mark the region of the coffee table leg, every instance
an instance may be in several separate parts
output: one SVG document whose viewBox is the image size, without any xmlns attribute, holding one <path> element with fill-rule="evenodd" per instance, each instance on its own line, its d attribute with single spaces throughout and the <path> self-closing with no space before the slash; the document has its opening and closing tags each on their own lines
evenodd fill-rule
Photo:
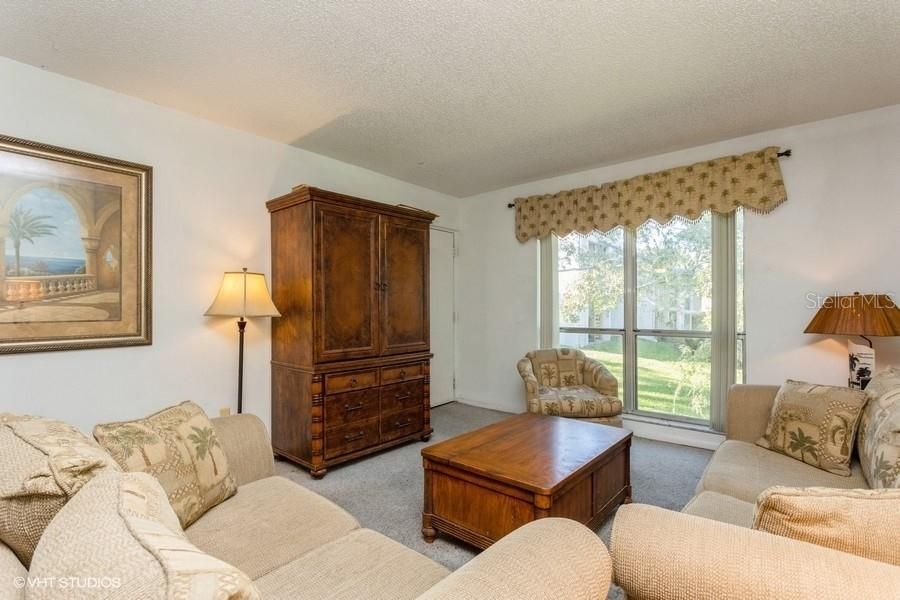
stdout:
<svg viewBox="0 0 900 600">
<path fill-rule="evenodd" d="M 428 544 L 433 543 L 436 538 L 438 534 L 437 530 L 433 528 L 432 523 L 432 516 L 429 514 L 423 514 L 423 521 L 422 534 L 424 539 Z"/>
<path fill-rule="evenodd" d="M 432 484 L 432 472 L 430 468 L 430 463 L 427 459 L 423 459 L 424 479 L 424 502 L 423 500 L 422 535 L 427 543 L 431 543 L 437 538 L 437 530 L 433 527 L 432 514 L 433 507 Z"/>
</svg>

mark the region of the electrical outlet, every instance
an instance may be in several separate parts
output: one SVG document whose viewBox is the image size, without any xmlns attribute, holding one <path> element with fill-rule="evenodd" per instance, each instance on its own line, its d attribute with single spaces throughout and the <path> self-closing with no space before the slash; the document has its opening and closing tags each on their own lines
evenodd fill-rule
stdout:
<svg viewBox="0 0 900 600">
<path fill-rule="evenodd" d="M 223 407 L 219 409 L 219 416 L 222 417 L 230 416 L 232 410 L 228 407 Z"/>
</svg>

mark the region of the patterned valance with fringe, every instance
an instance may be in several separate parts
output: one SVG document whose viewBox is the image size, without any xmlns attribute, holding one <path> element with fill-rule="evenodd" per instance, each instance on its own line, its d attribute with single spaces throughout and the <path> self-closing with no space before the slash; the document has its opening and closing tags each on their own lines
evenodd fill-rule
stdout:
<svg viewBox="0 0 900 600">
<path fill-rule="evenodd" d="M 636 228 L 651 219 L 661 224 L 680 218 L 695 220 L 708 211 L 729 213 L 741 207 L 760 213 L 769 212 L 787 200 L 776 147 L 769 148 L 736 156 L 729 156 L 616 181 L 557 193 L 516 199 L 516 236 L 520 242 L 545 237 L 552 233 L 562 237 L 573 232 L 585 234 L 595 230 L 606 232 L 620 226 L 631 229 Z"/>
</svg>

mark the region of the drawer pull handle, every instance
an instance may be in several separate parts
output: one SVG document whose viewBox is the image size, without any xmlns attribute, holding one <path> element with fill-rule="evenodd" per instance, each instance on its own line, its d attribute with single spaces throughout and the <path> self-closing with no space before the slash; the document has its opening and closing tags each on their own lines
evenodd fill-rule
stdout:
<svg viewBox="0 0 900 600">
<path fill-rule="evenodd" d="M 344 436 L 344 440 L 348 442 L 354 441 L 362 438 L 366 435 L 364 431 L 360 431 L 359 433 L 355 434 L 347 434 Z"/>
<path fill-rule="evenodd" d="M 395 399 L 400 401 L 408 399 L 412 396 L 408 393 L 404 394 L 396 394 Z"/>
<path fill-rule="evenodd" d="M 400 378 L 405 378 L 406 376 L 406 372 L 405 370 L 401 370 L 399 374 Z"/>
<path fill-rule="evenodd" d="M 358 385 L 358 381 L 355 377 L 350 380 L 350 385 L 351 387 L 355 387 Z"/>
<path fill-rule="evenodd" d="M 366 403 L 362 402 L 354 406 L 347 404 L 344 405 L 345 412 L 352 412 L 364 408 L 365 404 Z"/>
<path fill-rule="evenodd" d="M 402 422 L 398 421 L 397 420 L 394 424 L 395 428 L 402 428 L 411 424 L 414 421 L 410 418 Z"/>
</svg>

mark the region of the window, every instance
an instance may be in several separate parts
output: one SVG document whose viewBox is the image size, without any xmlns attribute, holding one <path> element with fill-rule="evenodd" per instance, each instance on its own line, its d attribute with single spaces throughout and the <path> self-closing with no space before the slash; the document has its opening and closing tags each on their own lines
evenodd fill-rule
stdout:
<svg viewBox="0 0 900 600">
<path fill-rule="evenodd" d="M 545 325 L 554 335 L 544 335 L 544 344 L 576 347 L 605 364 L 619 379 L 619 391 L 628 412 L 722 427 L 724 396 L 730 383 L 743 381 L 745 346 L 743 327 L 743 216 L 740 211 L 728 216 L 708 214 L 694 222 L 676 220 L 664 226 L 651 221 L 632 233 L 620 228 L 604 234 L 597 232 L 584 236 L 576 234 L 553 239 L 543 252 Z"/>
</svg>

